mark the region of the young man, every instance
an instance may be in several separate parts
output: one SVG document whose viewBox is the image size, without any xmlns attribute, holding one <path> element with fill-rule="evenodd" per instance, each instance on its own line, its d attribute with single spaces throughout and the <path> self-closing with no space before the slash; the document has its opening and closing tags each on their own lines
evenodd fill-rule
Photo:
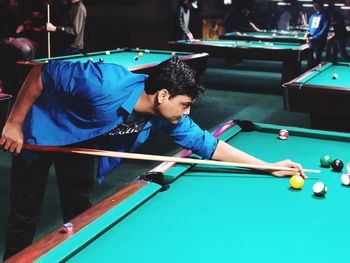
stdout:
<svg viewBox="0 0 350 263">
<path fill-rule="evenodd" d="M 74 63 L 61 61 L 51 62 L 46 65 L 35 66 L 25 81 L 2 133 L 0 148 L 14 153 L 11 180 L 11 209 L 7 229 L 5 258 L 11 256 L 31 243 L 38 218 L 46 184 L 49 166 L 54 163 L 59 188 L 64 222 L 68 221 L 90 207 L 90 195 L 93 182 L 93 158 L 88 156 L 42 153 L 21 152 L 23 142 L 30 144 L 43 145 L 88 147 L 116 151 L 133 151 L 148 138 L 151 133 L 159 128 L 171 136 L 180 145 L 204 157 L 216 160 L 260 164 L 266 163 L 234 148 L 222 141 L 219 141 L 206 131 L 199 128 L 189 117 L 190 109 L 196 98 L 204 91 L 204 87 L 200 85 L 194 71 L 176 57 L 172 58 L 160 64 L 150 76 L 131 73 L 122 66 L 98 62 Z M 98 180 L 102 180 L 103 176 L 114 170 L 120 164 L 120 159 L 101 157 L 99 161 Z M 286 159 L 274 165 L 297 168 L 300 174 L 304 176 L 301 166 Z M 273 176 L 286 176 L 292 173 L 285 171 L 274 171 Z"/>
<path fill-rule="evenodd" d="M 313 7 L 316 12 L 310 16 L 309 21 L 309 28 L 306 37 L 310 46 L 310 51 L 309 66 L 312 67 L 317 65 L 321 62 L 322 58 L 322 53 L 326 45 L 327 41 L 329 26 L 329 21 L 323 9 L 323 0 L 313 0 Z"/>
<path fill-rule="evenodd" d="M 56 39 L 55 44 L 56 42 L 59 46 L 55 48 L 56 55 L 68 55 L 82 53 L 84 48 L 84 35 L 87 13 L 85 6 L 81 0 L 66 0 L 67 4 L 61 6 L 61 12 L 58 12 L 56 21 L 56 25 L 49 23 L 46 24 L 46 31 L 53 32 Z"/>
</svg>

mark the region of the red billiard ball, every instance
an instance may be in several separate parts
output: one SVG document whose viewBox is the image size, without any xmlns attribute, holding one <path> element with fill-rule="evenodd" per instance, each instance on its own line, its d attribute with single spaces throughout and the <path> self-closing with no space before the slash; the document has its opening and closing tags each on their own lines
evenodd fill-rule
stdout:
<svg viewBox="0 0 350 263">
<path fill-rule="evenodd" d="M 288 139 L 289 135 L 289 132 L 287 130 L 283 129 L 279 131 L 278 138 L 282 140 L 284 140 Z"/>
<path fill-rule="evenodd" d="M 74 227 L 72 223 L 65 223 L 63 226 L 62 231 L 65 233 L 70 234 L 74 232 Z"/>
<path fill-rule="evenodd" d="M 134 60 L 137 61 L 139 57 L 137 55 L 136 57 L 135 55 Z"/>
</svg>

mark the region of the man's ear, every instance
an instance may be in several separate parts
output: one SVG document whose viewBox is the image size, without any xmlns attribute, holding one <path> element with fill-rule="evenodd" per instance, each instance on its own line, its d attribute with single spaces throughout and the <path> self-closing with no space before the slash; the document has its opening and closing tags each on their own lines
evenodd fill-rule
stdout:
<svg viewBox="0 0 350 263">
<path fill-rule="evenodd" d="M 157 100 L 160 105 L 165 99 L 169 97 L 169 95 L 170 95 L 168 90 L 166 89 L 162 89 L 158 91 L 157 96 Z"/>
</svg>

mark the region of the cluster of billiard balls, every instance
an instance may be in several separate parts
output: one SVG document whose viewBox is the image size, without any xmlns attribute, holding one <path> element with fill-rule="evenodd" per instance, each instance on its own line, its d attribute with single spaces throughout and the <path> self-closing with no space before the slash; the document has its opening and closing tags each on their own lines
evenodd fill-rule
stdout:
<svg viewBox="0 0 350 263">
<path fill-rule="evenodd" d="M 150 53 L 150 50 L 146 49 L 143 54 L 143 52 L 140 51 L 138 54 L 139 55 L 134 56 L 134 60 L 136 61 L 141 57 L 145 54 L 144 53 Z M 136 50 L 139 50 L 139 48 L 136 48 Z"/>
<path fill-rule="evenodd" d="M 322 167 L 332 167 L 333 170 L 338 172 L 342 171 L 344 165 L 342 161 L 338 159 L 334 159 L 334 160 L 328 155 L 321 157 L 320 162 Z M 324 197 L 326 194 L 328 190 L 327 186 L 322 182 L 316 182 L 313 186 L 313 191 L 315 196 L 318 197 Z M 298 175 L 295 175 L 290 178 L 290 184 L 291 188 L 298 190 L 302 188 L 304 184 L 304 180 L 302 176 Z M 342 184 L 346 186 L 350 186 L 350 162 L 347 166 L 347 168 L 348 172 L 343 174 L 342 174 L 341 178 Z"/>
<path fill-rule="evenodd" d="M 341 172 L 344 167 L 344 164 L 342 160 L 338 159 L 332 159 L 329 155 L 325 155 L 320 159 L 320 163 L 322 167 L 331 167 L 333 171 L 340 172 Z M 328 190 L 327 186 L 322 182 L 316 182 L 313 186 L 313 191 L 315 196 L 320 197 L 324 197 Z M 304 183 L 304 178 L 299 175 L 295 175 L 290 178 L 290 184 L 291 188 L 298 190 L 299 190 L 303 187 Z M 342 175 L 341 178 L 343 185 L 350 186 L 350 162 L 347 166 L 347 168 L 348 172 Z M 283 129 L 281 130 L 280 130 L 278 134 L 278 138 L 282 140 L 287 140 L 289 136 L 289 132 L 287 130 Z"/>
</svg>

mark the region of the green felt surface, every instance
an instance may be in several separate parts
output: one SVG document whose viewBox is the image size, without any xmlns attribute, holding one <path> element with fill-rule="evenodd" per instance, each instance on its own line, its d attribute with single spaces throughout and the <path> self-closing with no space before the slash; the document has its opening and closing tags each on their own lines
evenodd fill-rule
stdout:
<svg viewBox="0 0 350 263">
<path fill-rule="evenodd" d="M 300 43 L 286 42 L 270 42 L 256 41 L 234 40 L 203 40 L 202 39 L 200 43 L 185 41 L 187 40 L 181 40 L 176 42 L 181 43 L 183 43 L 191 45 L 209 45 L 218 46 L 239 47 L 251 47 L 260 48 L 281 49 L 297 49 L 304 45 L 304 44 Z"/>
<path fill-rule="evenodd" d="M 160 192 L 93 241 L 82 246 L 80 250 L 67 261 L 71 262 L 94 262 L 98 261 L 133 262 L 316 262 L 344 262 L 348 257 L 348 239 L 350 231 L 346 224 L 350 214 L 348 207 L 350 188 L 341 185 L 340 174 L 319 166 L 319 160 L 322 155 L 328 154 L 347 163 L 350 157 L 350 135 L 345 134 L 289 128 L 290 136 L 287 140 L 277 140 L 278 130 L 285 127 L 261 125 L 259 129 L 251 132 L 240 132 L 236 129 L 232 129 L 220 136 L 230 144 L 271 162 L 287 158 L 293 159 L 309 169 L 320 169 L 322 174 L 310 174 L 302 190 L 298 191 L 289 188 L 289 178 L 277 178 L 259 173 L 200 165 L 192 167 L 186 171 L 178 169 L 180 177 L 170 185 L 170 189 L 164 192 Z M 321 179 L 330 188 L 326 198 L 317 198 L 313 196 L 312 185 Z"/>
<path fill-rule="evenodd" d="M 239 34 L 236 32 L 231 32 L 224 34 L 227 36 L 246 36 L 260 38 L 270 38 L 272 37 L 277 39 L 280 38 L 286 38 L 288 37 L 293 38 L 304 39 L 305 34 L 304 32 L 296 31 L 286 31 L 280 30 L 282 31 L 271 31 L 251 32 L 240 32 L 240 34 Z"/>
<path fill-rule="evenodd" d="M 298 82 L 309 85 L 341 87 L 350 88 L 349 75 L 350 77 L 350 68 L 349 63 L 345 63 L 340 62 L 335 64 L 331 63 L 327 63 L 321 67 L 314 71 L 310 74 L 306 75 L 304 78 L 298 79 Z M 337 78 L 333 78 L 334 74 L 336 74 L 339 76 Z"/>
<path fill-rule="evenodd" d="M 100 58 L 104 60 L 104 63 L 114 63 L 122 65 L 127 68 L 131 68 L 136 67 L 143 66 L 151 64 L 157 64 L 165 60 L 169 59 L 172 55 L 172 51 L 149 50 L 149 53 L 146 53 L 144 49 L 136 50 L 125 50 L 122 49 L 118 50 L 111 50 L 108 56 L 105 51 L 98 52 L 88 53 L 84 55 L 80 54 L 78 55 L 57 57 L 49 59 L 46 58 L 42 59 L 33 60 L 33 62 L 43 62 L 51 60 L 62 60 L 74 62 L 80 61 L 81 62 L 87 62 L 89 58 L 92 58 L 94 62 L 98 62 Z M 187 52 L 175 52 L 180 57 L 188 56 L 194 54 Z M 143 56 L 139 56 L 139 52 L 143 52 Z M 135 60 L 135 56 L 138 56 L 138 60 Z"/>
</svg>

